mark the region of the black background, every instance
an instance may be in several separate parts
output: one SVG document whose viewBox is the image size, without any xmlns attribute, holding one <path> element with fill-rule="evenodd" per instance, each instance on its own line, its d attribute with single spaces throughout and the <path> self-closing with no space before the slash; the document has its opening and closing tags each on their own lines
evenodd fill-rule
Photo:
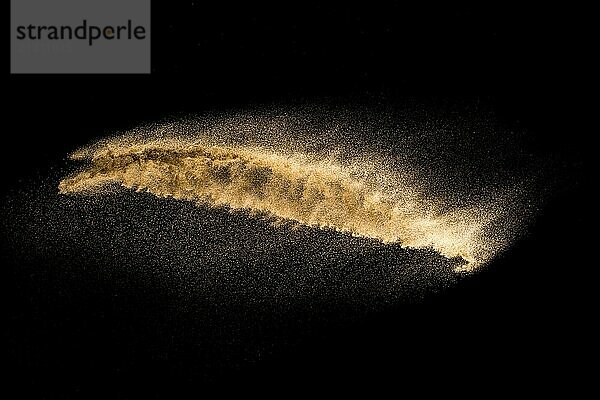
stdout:
<svg viewBox="0 0 600 400">
<path fill-rule="evenodd" d="M 332 99 L 400 103 L 408 99 L 476 104 L 494 111 L 503 124 L 526 132 L 528 151 L 557 160 L 557 183 L 530 235 L 485 271 L 419 305 L 402 306 L 369 316 L 349 327 L 329 326 L 306 340 L 257 364 L 199 384 L 192 374 L 199 360 L 191 359 L 157 365 L 145 362 L 151 353 L 142 338 L 107 341 L 103 335 L 124 322 L 125 311 L 102 314 L 105 298 L 99 293 L 72 299 L 73 305 L 57 309 L 44 303 L 53 290 L 49 276 L 24 274 L 16 264 L 2 269 L 6 314 L 8 380 L 22 393 L 81 395 L 108 393 L 112 398 L 144 393 L 157 396 L 189 391 L 201 394 L 210 389 L 281 390 L 281 395 L 326 387 L 334 391 L 387 388 L 400 395 L 410 390 L 448 392 L 515 390 L 521 385 L 528 391 L 578 390 L 589 378 L 579 363 L 590 356 L 589 271 L 582 228 L 589 217 L 583 191 L 583 149 L 589 131 L 583 123 L 591 108 L 582 96 L 591 89 L 585 77 L 590 70 L 591 39 L 585 10 L 550 8 L 363 5 L 328 6 L 299 3 L 292 5 L 207 5 L 200 1 L 152 4 L 152 75 L 17 76 L 6 73 L 2 170 L 5 189 L 10 190 L 32 176 L 42 175 L 68 152 L 98 136 L 177 113 L 227 109 L 258 104 Z M 111 357 L 98 357 L 97 361 L 77 364 L 86 349 L 95 348 L 95 353 L 130 345 L 143 355 L 126 374 L 111 371 Z M 87 308 L 98 330 L 59 339 L 77 326 Z M 50 353 L 37 352 L 38 348 L 59 346 Z M 30 348 L 27 358 L 14 348 Z M 22 332 L 33 330 L 39 334 L 23 338 Z M 135 310 L 136 304 L 121 305 Z"/>
</svg>

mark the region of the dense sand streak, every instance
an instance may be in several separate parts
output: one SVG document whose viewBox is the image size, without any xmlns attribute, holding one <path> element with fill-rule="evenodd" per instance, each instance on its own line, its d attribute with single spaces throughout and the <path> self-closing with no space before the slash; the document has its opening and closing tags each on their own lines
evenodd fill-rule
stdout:
<svg viewBox="0 0 600 400">
<path fill-rule="evenodd" d="M 306 156 L 240 146 L 217 146 L 190 140 L 172 139 L 149 140 L 114 140 L 74 153 L 70 158 L 90 161 L 86 168 L 60 182 L 59 189 L 62 194 L 97 193 L 114 184 L 141 191 L 146 191 L 160 197 L 169 197 L 217 206 L 226 206 L 233 210 L 245 209 L 266 214 L 276 218 L 380 240 L 384 242 L 397 242 L 408 248 L 432 248 L 448 258 L 464 259 L 456 269 L 469 272 L 493 256 L 494 249 L 488 245 L 482 233 L 486 226 L 497 217 L 497 212 L 489 205 L 478 205 L 437 213 L 436 199 L 427 199 L 414 189 L 402 183 L 391 193 L 375 183 L 356 177 L 351 170 L 337 163 L 315 161 Z"/>
</svg>

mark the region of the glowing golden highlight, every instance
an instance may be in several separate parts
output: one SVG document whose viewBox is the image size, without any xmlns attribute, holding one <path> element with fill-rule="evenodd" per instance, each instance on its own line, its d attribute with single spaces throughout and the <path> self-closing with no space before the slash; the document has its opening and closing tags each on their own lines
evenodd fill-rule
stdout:
<svg viewBox="0 0 600 400">
<path fill-rule="evenodd" d="M 61 181 L 58 188 L 62 194 L 97 193 L 110 184 L 117 184 L 139 191 L 146 191 L 160 197 L 168 197 L 216 206 L 226 206 L 233 210 L 246 209 L 267 214 L 278 219 L 295 221 L 301 224 L 340 231 L 388 242 L 397 242 L 409 248 L 432 248 L 448 258 L 461 258 L 465 261 L 456 270 L 469 271 L 491 258 L 493 250 L 482 238 L 482 230 L 496 215 L 489 206 L 438 212 L 435 200 L 427 200 L 413 188 L 401 183 L 392 192 L 383 190 L 380 184 L 358 178 L 351 169 L 334 162 L 315 161 L 304 155 L 288 155 L 268 150 L 238 146 L 220 146 L 186 140 L 162 139 L 147 142 L 130 140 L 108 142 L 73 154 L 70 158 L 91 161 L 85 169 Z"/>
</svg>

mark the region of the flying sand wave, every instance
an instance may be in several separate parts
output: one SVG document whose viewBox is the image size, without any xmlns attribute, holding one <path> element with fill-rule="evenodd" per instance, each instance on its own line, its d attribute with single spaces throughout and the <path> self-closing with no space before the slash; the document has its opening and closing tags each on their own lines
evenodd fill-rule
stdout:
<svg viewBox="0 0 600 400">
<path fill-rule="evenodd" d="M 415 189 L 400 183 L 395 191 L 387 191 L 375 182 L 358 178 L 346 167 L 331 161 L 315 161 L 300 154 L 285 154 L 270 150 L 240 146 L 213 145 L 185 139 L 159 139 L 155 140 L 113 140 L 71 154 L 71 159 L 89 161 L 87 167 L 60 182 L 59 189 L 61 194 L 98 193 L 115 184 L 141 192 L 145 191 L 160 197 L 167 197 L 236 210 L 243 209 L 266 214 L 279 220 L 293 221 L 305 225 L 345 232 L 390 243 L 398 243 L 407 248 L 431 248 L 448 258 L 461 260 L 456 271 L 471 271 L 489 260 L 499 248 L 498 244 L 489 239 L 484 230 L 498 217 L 497 207 L 489 205 L 477 205 L 436 213 L 436 201 L 420 196 Z"/>
</svg>

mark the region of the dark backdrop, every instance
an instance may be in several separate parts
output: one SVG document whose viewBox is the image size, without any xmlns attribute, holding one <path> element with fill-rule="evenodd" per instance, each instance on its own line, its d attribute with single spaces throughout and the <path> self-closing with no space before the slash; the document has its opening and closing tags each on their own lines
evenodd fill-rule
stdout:
<svg viewBox="0 0 600 400">
<path fill-rule="evenodd" d="M 407 389 L 464 391 L 479 387 L 491 391 L 523 384 L 528 390 L 555 389 L 575 390 L 588 378 L 578 362 L 588 356 L 590 288 L 585 284 L 589 272 L 582 230 L 589 214 L 583 191 L 583 149 L 589 131 L 583 122 L 592 108 L 582 97 L 590 89 L 585 77 L 589 70 L 591 43 L 585 10 L 536 7 L 410 7 L 398 5 L 321 6 L 304 3 L 264 6 L 254 4 L 209 6 L 200 1 L 153 3 L 151 75 L 9 76 L 7 64 L 3 89 L 5 109 L 2 168 L 4 190 L 12 190 L 23 181 L 42 174 L 72 149 L 106 133 L 177 113 L 198 112 L 277 102 L 298 102 L 331 99 L 400 103 L 408 99 L 479 104 L 494 111 L 501 124 L 526 132 L 529 151 L 561 161 L 558 184 L 529 235 L 490 268 L 420 305 L 405 306 L 375 314 L 344 328 L 332 326 L 257 365 L 212 381 L 214 387 L 286 388 L 291 392 L 324 384 L 333 390 L 390 387 L 400 394 Z M 38 346 L 18 337 L 21 329 L 44 329 L 36 339 L 50 342 L 78 324 L 76 315 L 70 308 L 57 310 L 43 304 L 43 281 L 22 273 L 17 264 L 2 268 L 7 328 L 6 346 Z M 192 380 L 196 359 L 159 367 L 137 365 L 125 376 L 110 375 L 110 359 L 98 359 L 98 364 L 80 372 L 75 365 L 60 370 L 61 376 L 88 377 L 65 392 L 103 390 L 135 393 L 145 387 L 153 395 L 205 390 Z M 34 351 L 27 360 L 9 357 L 10 379 L 18 389 L 33 393 L 61 391 L 48 383 L 58 379 L 53 364 Z M 85 346 L 114 346 L 88 332 L 89 344 L 74 344 L 59 350 L 68 358 Z M 118 317 L 97 319 L 104 329 L 124 321 Z M 103 299 L 92 294 L 86 300 L 95 310 L 103 308 Z M 438 339 L 439 331 L 450 338 L 451 345 Z M 141 337 L 138 351 L 149 352 Z M 54 330 L 53 321 L 70 320 Z"/>
</svg>

